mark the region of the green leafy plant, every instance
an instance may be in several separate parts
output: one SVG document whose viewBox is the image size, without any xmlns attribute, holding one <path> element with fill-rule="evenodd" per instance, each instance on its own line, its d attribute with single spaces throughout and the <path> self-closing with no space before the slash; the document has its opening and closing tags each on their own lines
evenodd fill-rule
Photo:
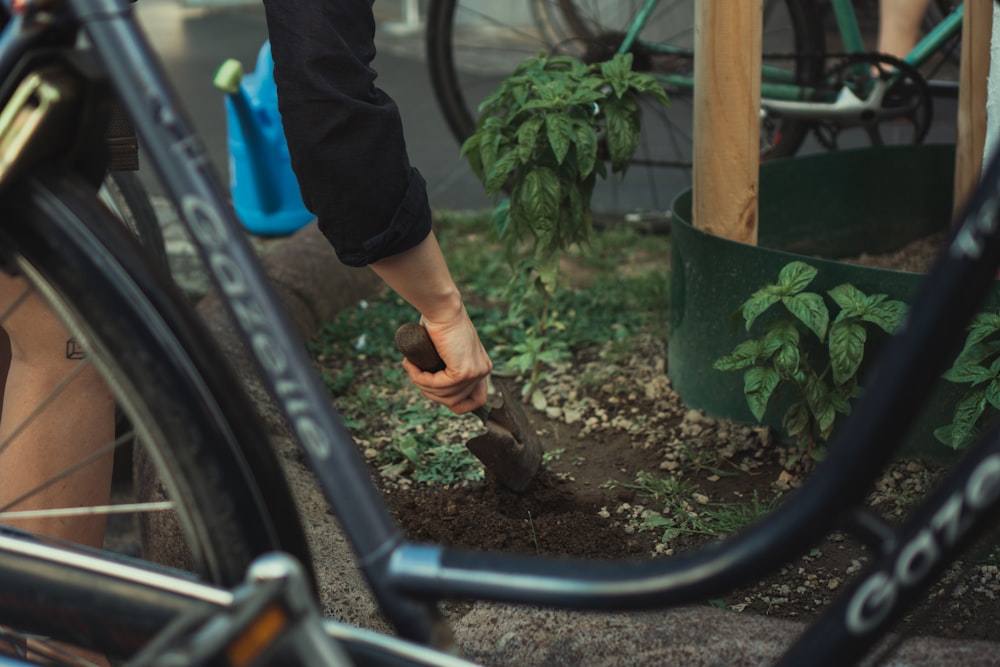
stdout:
<svg viewBox="0 0 1000 667">
<path fill-rule="evenodd" d="M 483 468 L 462 443 L 445 444 L 437 444 L 427 437 L 418 438 L 410 434 L 401 436 L 396 450 L 405 457 L 405 462 L 397 460 L 390 464 L 400 466 L 401 471 L 407 464 L 412 467 L 412 477 L 414 481 L 429 484 L 448 485 L 466 481 L 475 481 L 483 478 Z"/>
<path fill-rule="evenodd" d="M 590 66 L 573 57 L 539 55 L 520 64 L 481 105 L 476 132 L 462 145 L 462 152 L 489 195 L 498 200 L 505 189 L 510 195 L 496 205 L 493 223 L 506 245 L 508 261 L 514 270 L 509 298 L 517 306 L 511 316 L 523 320 L 526 312 L 533 313 L 514 363 L 516 368 L 531 372 L 524 393 L 532 393 L 542 365 L 558 363 L 566 353 L 554 343 L 552 334 L 562 326 L 550 300 L 557 287 L 559 257 L 569 246 L 587 241 L 591 230 L 590 200 L 597 177 L 607 177 L 608 172 L 625 172 L 638 144 L 640 117 L 637 94 L 647 94 L 666 105 L 666 93 L 651 75 L 633 71 L 631 54 L 622 54 Z"/>
<path fill-rule="evenodd" d="M 935 429 L 934 434 L 939 441 L 956 450 L 966 448 L 980 432 L 980 425 L 994 418 L 1000 410 L 1000 313 L 981 313 L 972 320 L 964 346 L 952 366 L 942 377 L 949 382 L 969 385 L 969 390 L 961 397 L 956 405 L 951 424 Z"/>
<path fill-rule="evenodd" d="M 779 493 L 766 500 L 760 499 L 755 491 L 751 499 L 732 503 L 711 503 L 697 485 L 676 476 L 663 477 L 640 470 L 636 475 L 634 482 L 611 481 L 601 486 L 605 488 L 625 488 L 634 490 L 644 509 L 628 520 L 640 530 L 661 531 L 661 542 L 667 545 L 681 535 L 688 534 L 721 537 L 731 535 L 752 524 L 777 507 L 781 497 Z"/>
<path fill-rule="evenodd" d="M 851 399 L 859 395 L 858 372 L 863 361 L 870 328 L 874 326 L 889 334 L 894 333 L 906 310 L 905 304 L 881 294 L 867 295 L 846 282 L 830 290 L 826 294 L 840 310 L 831 323 L 830 310 L 823 296 L 806 290 L 817 274 L 816 268 L 795 260 L 781 269 L 777 282 L 759 289 L 739 309 L 748 333 L 762 315 L 777 306 L 784 314 L 769 319 L 762 336 L 740 342 L 731 353 L 718 359 L 712 367 L 725 371 L 744 371 L 744 393 L 754 418 L 761 421 L 771 400 L 784 385 L 794 394 L 782 420 L 783 426 L 805 451 L 815 456 L 822 456 L 822 447 L 815 447 L 817 440 L 825 443 L 831 435 L 838 414 L 849 414 Z"/>
</svg>

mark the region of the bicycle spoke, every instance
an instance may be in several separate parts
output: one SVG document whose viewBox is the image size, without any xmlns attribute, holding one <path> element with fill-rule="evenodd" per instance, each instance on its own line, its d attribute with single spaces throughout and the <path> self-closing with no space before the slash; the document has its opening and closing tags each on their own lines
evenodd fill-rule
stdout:
<svg viewBox="0 0 1000 667">
<path fill-rule="evenodd" d="M 42 517 L 47 515 L 54 516 L 108 514 L 118 514 L 130 512 L 153 511 L 162 511 L 171 507 L 173 503 L 161 502 L 140 503 L 106 506 L 27 510 L 12 510 L 17 506 L 111 452 L 133 440 L 134 434 L 126 434 L 82 459 L 54 474 L 43 483 L 36 486 L 0 507 L 0 520 L 6 520 Z M 139 509 L 144 507 L 152 508 L 147 510 Z"/>
<path fill-rule="evenodd" d="M 52 389 L 48 397 L 33 408 L 32 412 L 12 431 L 10 435 L 0 442 L 0 454 L 7 450 L 17 438 L 20 435 L 29 427 L 38 420 L 41 414 L 47 409 L 52 406 L 59 395 L 63 393 L 73 380 L 83 372 L 85 365 L 82 363 L 76 366 L 68 375 L 64 377 L 56 387 Z"/>
</svg>

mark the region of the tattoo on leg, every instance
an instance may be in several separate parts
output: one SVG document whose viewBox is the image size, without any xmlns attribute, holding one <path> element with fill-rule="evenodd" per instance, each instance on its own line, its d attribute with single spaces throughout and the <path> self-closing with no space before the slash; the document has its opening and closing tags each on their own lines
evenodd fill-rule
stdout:
<svg viewBox="0 0 1000 667">
<path fill-rule="evenodd" d="M 67 339 L 66 348 L 66 358 L 73 360 L 83 360 L 86 356 L 84 350 L 73 338 Z"/>
</svg>

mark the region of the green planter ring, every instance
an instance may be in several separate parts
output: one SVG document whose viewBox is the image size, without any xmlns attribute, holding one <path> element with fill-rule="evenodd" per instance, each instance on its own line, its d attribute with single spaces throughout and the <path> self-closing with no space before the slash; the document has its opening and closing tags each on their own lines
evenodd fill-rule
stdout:
<svg viewBox="0 0 1000 667">
<path fill-rule="evenodd" d="M 823 294 L 840 283 L 850 283 L 866 294 L 884 294 L 909 304 L 924 275 L 841 263 L 836 259 L 889 252 L 948 227 L 951 215 L 954 160 L 953 145 L 916 145 L 843 150 L 766 163 L 760 169 L 759 246 L 751 246 L 722 239 L 691 227 L 691 190 L 682 193 L 673 201 L 672 238 L 672 264 L 668 374 L 686 406 L 703 409 L 709 415 L 750 424 L 755 422 L 744 397 L 742 373 L 715 371 L 711 364 L 747 337 L 741 320 L 733 318 L 741 304 L 757 289 L 776 280 L 782 267 L 797 259 L 818 268 L 818 275 L 808 289 Z M 947 458 L 950 451 L 933 437 L 933 429 L 951 422 L 952 409 L 965 388 L 941 381 L 906 440 L 905 453 L 930 458 Z M 764 422 L 779 429 L 784 408 L 771 401 Z M 1000 308 L 1000 290 L 995 290 L 983 310 Z M 866 350 L 866 368 L 878 352 L 878 344 Z"/>
</svg>

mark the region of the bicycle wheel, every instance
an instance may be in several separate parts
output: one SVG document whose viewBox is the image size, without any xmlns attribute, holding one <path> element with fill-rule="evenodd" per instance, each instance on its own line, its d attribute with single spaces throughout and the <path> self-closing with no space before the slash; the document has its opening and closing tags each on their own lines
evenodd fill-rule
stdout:
<svg viewBox="0 0 1000 667">
<path fill-rule="evenodd" d="M 0 322 L 8 331 L 22 310 L 44 302 L 65 328 L 67 355 L 66 374 L 31 412 L 24 429 L 37 423 L 56 424 L 73 414 L 72 387 L 82 378 L 94 376 L 101 391 L 108 390 L 130 431 L 113 435 L 51 465 L 53 475 L 13 497 L 10 489 L 0 487 L 0 524 L 17 529 L 68 511 L 78 523 L 112 515 L 170 517 L 181 529 L 186 560 L 202 579 L 227 586 L 240 582 L 248 564 L 258 554 L 278 549 L 290 552 L 310 568 L 309 553 L 282 470 L 237 380 L 184 299 L 158 267 L 151 266 L 136 241 L 97 198 L 93 188 L 62 172 L 39 174 L 7 189 L 1 205 L 6 213 L 0 227 L 0 259 L 4 272 L 17 276 L 24 289 L 0 317 Z M 165 497 L 153 503 L 140 502 L 126 480 L 106 507 L 48 507 L 39 500 L 52 485 L 72 483 L 75 475 L 88 474 L 97 486 L 102 478 L 87 467 L 124 447 L 134 447 L 133 457 L 149 460 L 155 469 L 154 493 Z M 0 627 L 18 632 L 46 633 L 71 643 L 98 641 L 61 626 L 57 599 L 50 608 L 36 600 L 27 607 L 3 595 L 0 581 Z M 1 422 L 8 437 L 0 441 L 0 473 L 15 454 L 22 427 Z M 91 427 L 70 422 L 61 428 L 73 437 Z M 90 647 L 113 655 L 113 644 Z M 129 535 L 136 535 L 138 519 L 133 519 Z"/>
<path fill-rule="evenodd" d="M 639 0 L 529 0 L 525 3 L 485 3 L 480 0 L 440 0 L 430 5 L 427 22 L 428 59 L 435 96 L 452 132 L 461 143 L 475 131 L 477 106 L 519 63 L 541 51 L 575 55 L 590 63 L 611 57 L 643 2 Z M 650 100 L 640 100 L 642 131 L 638 148 L 627 175 L 598 184 L 592 201 L 595 214 L 663 214 L 675 194 L 691 185 L 693 44 L 694 0 L 661 0 L 645 24 L 633 51 L 635 68 L 663 78 L 671 102 L 667 109 Z M 799 83 L 816 82 L 822 75 L 822 59 L 793 59 L 789 53 L 823 53 L 823 36 L 809 0 L 768 0 L 765 4 L 763 42 L 764 53 L 787 57 L 767 59 L 769 69 Z M 769 159 L 793 154 L 808 132 L 807 123 L 787 120 L 762 127 L 762 158 Z"/>
<path fill-rule="evenodd" d="M 152 258 L 164 269 L 169 269 L 166 247 L 158 219 L 146 189 L 137 173 L 133 171 L 112 171 L 107 175 L 100 190 L 101 198 L 140 241 Z"/>
</svg>

